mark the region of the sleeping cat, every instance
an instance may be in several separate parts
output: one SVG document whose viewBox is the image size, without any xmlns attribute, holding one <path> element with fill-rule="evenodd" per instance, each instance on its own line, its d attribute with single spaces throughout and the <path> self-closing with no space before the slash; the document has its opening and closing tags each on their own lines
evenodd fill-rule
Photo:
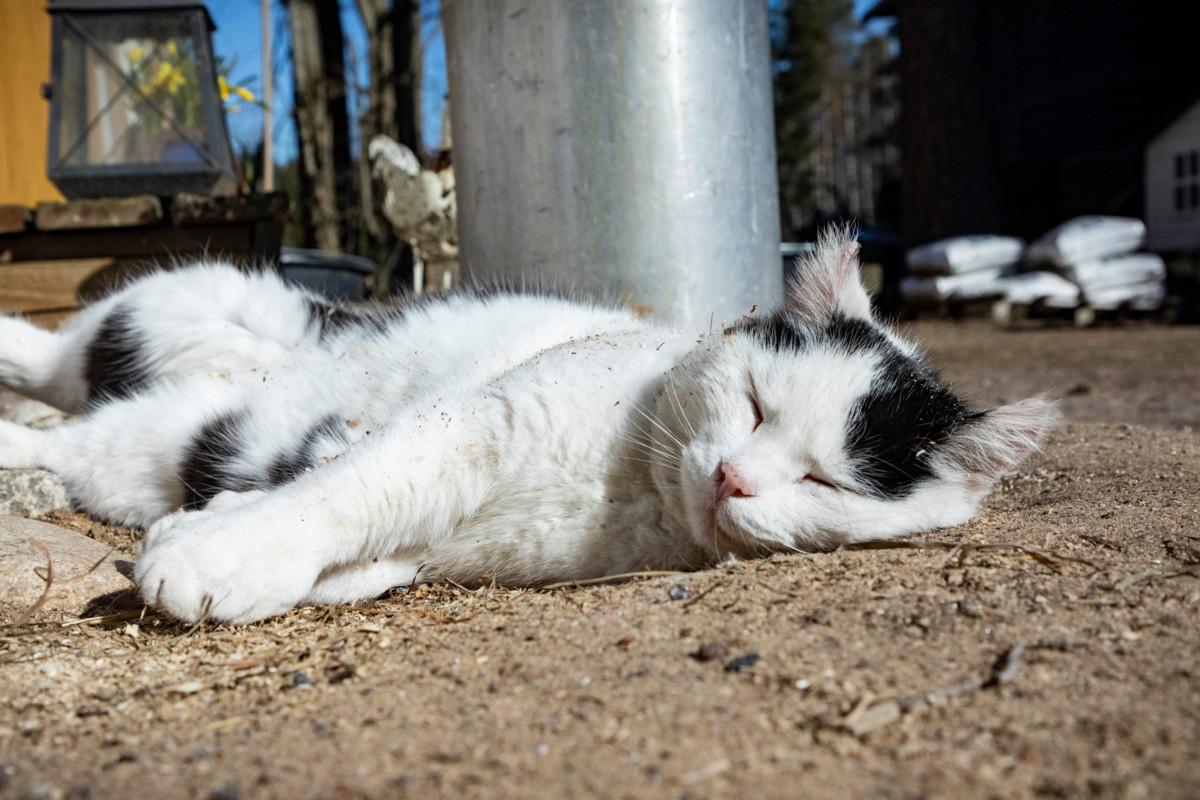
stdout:
<svg viewBox="0 0 1200 800">
<path fill-rule="evenodd" d="M 247 622 L 278 614 L 304 602 L 344 602 L 374 596 L 396 585 L 447 578 L 531 585 L 647 569 L 689 569 L 779 551 L 811 551 L 953 525 L 969 519 L 999 476 L 1037 448 L 1057 416 L 1054 403 L 1039 397 L 987 411 L 971 411 L 928 367 L 914 346 L 874 320 L 858 276 L 857 243 L 831 233 L 802 264 L 784 307 L 700 336 L 669 330 L 620 310 L 536 295 L 466 293 L 392 307 L 334 307 L 265 273 L 209 264 L 145 277 L 87 309 L 54 334 L 13 318 L 0 318 L 0 384 L 80 415 L 62 426 L 39 431 L 0 421 L 0 467 L 44 467 L 60 473 L 75 501 L 89 513 L 147 531 L 133 575 L 145 601 L 179 618 Z"/>
</svg>

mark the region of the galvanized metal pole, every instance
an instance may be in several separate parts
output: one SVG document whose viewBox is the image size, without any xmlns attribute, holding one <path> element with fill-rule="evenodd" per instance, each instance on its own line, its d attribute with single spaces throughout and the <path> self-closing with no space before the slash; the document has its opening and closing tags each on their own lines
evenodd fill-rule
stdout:
<svg viewBox="0 0 1200 800">
<path fill-rule="evenodd" d="M 443 0 L 443 14 L 452 112 L 462 265 L 469 278 L 561 287 L 617 298 L 681 327 L 700 329 L 780 300 L 782 282 L 766 0 Z"/>
<path fill-rule="evenodd" d="M 273 140 L 273 118 L 272 114 L 273 92 L 273 64 L 271 42 L 271 0 L 261 0 L 260 10 L 262 75 L 262 123 L 263 131 L 262 154 L 263 163 L 262 192 L 272 192 L 274 187 Z"/>
</svg>

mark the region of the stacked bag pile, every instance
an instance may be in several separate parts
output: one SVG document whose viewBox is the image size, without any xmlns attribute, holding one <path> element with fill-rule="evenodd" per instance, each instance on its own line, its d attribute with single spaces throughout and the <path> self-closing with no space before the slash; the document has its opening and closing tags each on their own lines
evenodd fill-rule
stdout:
<svg viewBox="0 0 1200 800">
<path fill-rule="evenodd" d="M 929 305 L 947 301 L 977 300 L 1004 296 L 1006 289 L 1005 278 L 1016 272 L 1024 250 L 1024 242 L 1017 238 L 988 235 L 956 237 L 927 244 L 908 251 L 906 259 L 911 274 L 901 281 L 900 292 L 905 302 L 915 305 Z"/>
<path fill-rule="evenodd" d="M 1086 305 L 1103 312 L 1121 307 L 1147 312 L 1160 308 L 1165 297 L 1166 266 L 1158 255 L 1134 252 L 1145 242 L 1146 230 L 1142 220 L 1115 217 L 1087 216 L 1073 219 L 1048 232 L 1026 249 L 1020 239 L 998 236 L 964 236 L 934 242 L 910 250 L 906 256 L 911 274 L 900 283 L 901 296 L 908 304 L 921 305 L 995 298 L 1017 305 L 1041 304 L 1051 308 L 1073 309 Z"/>
<path fill-rule="evenodd" d="M 1163 260 L 1155 254 L 1134 252 L 1145 243 L 1146 231 L 1144 223 L 1139 219 L 1098 216 L 1084 216 L 1069 221 L 1047 233 L 1030 246 L 1025 259 L 1031 268 L 1062 277 L 1078 288 L 1079 296 L 1071 303 L 1046 299 L 1047 304 L 1068 307 L 1084 303 L 1097 310 L 1108 311 L 1123 307 L 1139 311 L 1153 311 L 1161 306 L 1165 298 L 1166 269 Z M 1038 275 L 1037 271 L 1026 274 Z M 1010 297 L 1015 302 L 1023 301 Z"/>
</svg>

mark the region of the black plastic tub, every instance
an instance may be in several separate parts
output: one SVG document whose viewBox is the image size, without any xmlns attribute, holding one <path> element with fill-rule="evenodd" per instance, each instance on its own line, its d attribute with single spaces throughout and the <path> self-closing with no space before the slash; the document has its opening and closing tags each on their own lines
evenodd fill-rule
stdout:
<svg viewBox="0 0 1200 800">
<path fill-rule="evenodd" d="M 287 282 L 314 291 L 331 300 L 338 301 L 360 301 L 368 298 L 370 294 L 368 279 L 378 266 L 368 259 L 347 254 L 298 248 L 285 247 L 281 249 L 280 270 L 283 277 Z"/>
</svg>

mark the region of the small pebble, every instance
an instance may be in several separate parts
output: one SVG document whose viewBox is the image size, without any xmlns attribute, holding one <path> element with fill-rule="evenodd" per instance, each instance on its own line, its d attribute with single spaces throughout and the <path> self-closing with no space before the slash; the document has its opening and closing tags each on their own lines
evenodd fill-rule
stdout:
<svg viewBox="0 0 1200 800">
<path fill-rule="evenodd" d="M 670 599 L 678 601 L 685 601 L 692 598 L 692 593 L 687 587 L 677 584 L 670 587 L 668 592 Z"/>
<path fill-rule="evenodd" d="M 968 599 L 960 602 L 959 609 L 963 615 L 976 618 L 982 616 L 983 610 L 981 605 L 977 600 Z"/>
<path fill-rule="evenodd" d="M 208 800 L 240 800 L 240 792 L 236 786 L 231 784 L 216 790 L 209 794 Z"/>
<path fill-rule="evenodd" d="M 310 686 L 314 685 L 314 681 L 306 673 L 298 671 L 293 674 L 291 684 L 294 689 L 302 686 Z"/>
<path fill-rule="evenodd" d="M 707 662 L 722 659 L 728 655 L 729 651 L 726 646 L 718 642 L 705 642 L 695 651 L 689 654 L 693 658 L 702 662 Z"/>
<path fill-rule="evenodd" d="M 726 663 L 724 669 L 727 672 L 747 672 L 752 671 L 754 667 L 761 657 L 757 652 L 750 652 L 733 659 Z"/>
<path fill-rule="evenodd" d="M 829 625 L 832 620 L 828 611 L 824 609 L 815 609 L 803 616 L 803 621 L 808 624 L 815 625 Z"/>
</svg>

